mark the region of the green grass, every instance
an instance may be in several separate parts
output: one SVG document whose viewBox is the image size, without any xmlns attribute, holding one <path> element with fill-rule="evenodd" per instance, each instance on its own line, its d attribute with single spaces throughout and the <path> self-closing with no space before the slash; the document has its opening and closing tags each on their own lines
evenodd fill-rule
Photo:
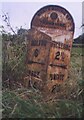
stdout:
<svg viewBox="0 0 84 120">
<path fill-rule="evenodd" d="M 60 94 L 59 92 L 59 96 L 57 99 L 56 95 L 58 94 L 48 95 L 47 94 L 47 98 L 43 96 L 43 94 L 39 91 L 37 91 L 37 92 L 32 89 L 27 89 L 23 87 L 15 89 L 16 90 L 11 90 L 7 88 L 8 89 L 3 89 L 3 94 L 2 98 L 3 102 L 2 104 L 3 108 L 3 118 L 80 118 L 82 117 L 83 105 L 82 96 L 84 93 L 84 87 L 83 89 L 84 84 L 84 80 L 82 76 L 82 74 L 83 66 L 82 61 L 84 57 L 84 53 L 83 53 L 81 48 L 72 48 L 70 65 L 69 72 L 69 76 L 67 80 L 64 83 L 61 88 L 62 88 L 62 93 Z"/>
<path fill-rule="evenodd" d="M 73 47 L 72 50 L 72 56 L 73 54 L 76 55 L 80 55 L 78 56 L 83 55 L 84 57 L 84 51 L 83 53 L 84 49 L 83 47 Z"/>
<path fill-rule="evenodd" d="M 82 103 L 70 100 L 60 100 L 57 102 L 48 102 L 50 103 L 39 101 L 43 98 L 39 98 L 39 100 L 37 96 L 37 98 L 33 98 L 34 96 L 29 99 L 28 98 L 26 99 L 21 98 L 21 96 L 12 91 L 12 92 L 10 91 L 6 91 L 8 92 L 3 93 L 3 102 L 4 106 L 3 117 L 8 118 L 66 118 L 71 117 L 80 118 L 82 113 Z M 30 94 L 32 94 L 33 91 L 31 91 L 31 93 L 28 94 L 31 96 Z"/>
</svg>

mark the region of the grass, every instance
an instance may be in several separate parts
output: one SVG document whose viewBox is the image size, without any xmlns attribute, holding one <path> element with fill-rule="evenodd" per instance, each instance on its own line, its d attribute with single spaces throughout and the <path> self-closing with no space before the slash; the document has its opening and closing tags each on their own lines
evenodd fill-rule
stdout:
<svg viewBox="0 0 84 120">
<path fill-rule="evenodd" d="M 19 88 L 12 90 L 4 88 L 3 90 L 3 94 L 2 98 L 3 102 L 2 101 L 3 113 L 3 118 L 80 118 L 82 117 L 83 105 L 83 101 L 82 97 L 84 92 L 84 87 L 83 89 L 84 84 L 84 80 L 82 76 L 82 74 L 83 66 L 82 61 L 84 57 L 84 53 L 83 53 L 81 48 L 72 48 L 71 57 L 71 59 L 69 71 L 69 76 L 67 80 L 62 84 L 61 88 L 62 92 L 60 93 L 51 95 L 47 95 L 47 97 L 43 97 L 45 96 L 39 91 L 35 91 L 32 89 L 27 89 L 22 86 Z"/>
<path fill-rule="evenodd" d="M 12 91 L 8 91 L 3 94 L 3 97 L 4 95 L 3 100 L 4 106 L 3 117 L 8 118 L 64 118 L 73 117 L 80 118 L 82 113 L 82 108 L 81 110 L 82 104 L 82 103 L 71 100 L 61 100 L 61 99 L 54 102 L 45 102 L 41 101 L 41 95 L 40 98 L 34 98 L 34 96 L 31 97 L 26 99 L 18 94 L 17 95 L 14 91 L 10 92 Z M 30 93 L 28 92 L 27 95 L 31 96 L 31 94 L 35 95 L 35 92 L 34 94 L 32 90 Z M 28 90 L 26 90 L 27 93 Z"/>
</svg>

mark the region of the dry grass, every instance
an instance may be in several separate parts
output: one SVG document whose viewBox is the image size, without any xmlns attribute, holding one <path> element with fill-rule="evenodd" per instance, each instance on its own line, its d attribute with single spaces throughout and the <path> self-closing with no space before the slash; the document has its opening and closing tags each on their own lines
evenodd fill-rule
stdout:
<svg viewBox="0 0 84 120">
<path fill-rule="evenodd" d="M 67 80 L 61 85 L 61 91 L 57 93 L 55 91 L 55 93 L 44 96 L 39 90 L 37 91 L 36 92 L 33 88 L 27 89 L 20 85 L 20 87 L 13 90 L 11 90 L 7 88 L 3 89 L 3 104 L 2 102 L 3 110 L 3 118 L 40 118 L 69 118 L 67 117 L 81 118 L 82 116 L 82 106 L 83 102 L 82 99 L 82 95 L 84 92 L 83 87 L 82 87 L 84 84 L 80 84 L 83 83 L 84 83 L 82 75 L 82 69 L 83 71 L 82 64 L 82 60 L 84 57 L 83 52 L 82 54 L 81 48 L 73 48 L 72 51 L 70 66 L 69 72 L 69 76 Z"/>
</svg>

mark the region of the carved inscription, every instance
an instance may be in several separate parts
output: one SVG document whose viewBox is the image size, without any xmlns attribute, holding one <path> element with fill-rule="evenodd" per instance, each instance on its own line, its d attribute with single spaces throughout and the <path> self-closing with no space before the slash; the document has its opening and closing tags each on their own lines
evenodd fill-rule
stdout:
<svg viewBox="0 0 84 120">
<path fill-rule="evenodd" d="M 54 6 L 45 7 L 45 9 L 41 9 L 37 14 L 38 16 L 42 16 L 40 15 L 44 13 L 47 11 L 58 11 L 64 14 L 65 16 L 66 14 L 66 13 L 65 9 L 61 9 L 63 8 L 59 6 L 60 7 L 56 6 L 52 5 Z M 68 18 L 66 19 L 71 19 L 71 17 L 68 13 L 66 17 Z"/>
<path fill-rule="evenodd" d="M 53 80 L 63 80 L 64 78 L 64 74 L 50 74 L 50 79 Z"/>
<path fill-rule="evenodd" d="M 56 28 L 56 26 L 60 27 L 59 26 L 64 28 L 65 30 L 66 28 L 66 24 L 62 23 L 56 23 L 52 21 L 53 22 L 46 20 L 48 19 L 44 19 L 40 20 L 40 22 L 46 25 L 52 25 L 53 28 Z"/>
<path fill-rule="evenodd" d="M 58 51 L 56 53 L 55 60 L 60 60 L 64 61 L 65 56 L 64 52 Z"/>
<path fill-rule="evenodd" d="M 46 40 L 31 40 L 31 46 L 46 46 L 47 42 Z"/>
<path fill-rule="evenodd" d="M 70 51 L 70 47 L 71 49 L 70 45 L 59 42 L 54 42 L 56 43 L 52 43 L 51 46 L 51 47 L 64 49 Z"/>
<path fill-rule="evenodd" d="M 33 55 L 33 56 L 38 57 L 39 53 L 40 55 L 40 49 L 39 51 L 38 46 L 46 46 L 47 44 L 47 40 L 31 40 L 31 46 L 36 46 L 38 47 L 34 50 Z M 51 43 L 50 50 L 52 46 L 52 48 L 62 48 L 63 49 L 70 50 L 70 46 L 63 43 L 57 42 L 53 43 L 55 42 L 51 42 Z M 54 58 L 54 60 L 60 61 L 64 61 L 65 57 L 65 53 L 62 51 L 56 51 Z M 64 78 L 64 74 L 50 74 L 50 79 L 53 80 L 62 80 L 62 82 Z M 66 69 L 67 69 L 67 65 L 65 64 L 60 64 L 62 63 L 58 64 L 48 64 L 52 67 L 60 67 Z M 30 71 L 29 69 L 28 74 L 35 77 L 38 77 L 40 72 L 34 71 Z M 31 64 L 29 63 L 33 64 L 31 63 L 35 64 L 34 63 L 45 65 L 39 62 L 30 61 L 27 63 Z"/>
<path fill-rule="evenodd" d="M 65 30 L 74 31 L 74 23 L 72 17 L 68 11 L 65 10 L 67 9 L 65 9 L 60 6 L 48 5 L 50 6 L 46 6 L 41 9 L 38 11 L 37 12 L 35 16 L 33 18 L 31 24 L 31 28 L 34 27 L 38 28 L 39 27 L 49 28 L 56 29 L 60 29 Z"/>
<path fill-rule="evenodd" d="M 51 47 L 64 49 L 70 51 L 71 46 L 67 44 L 65 44 L 61 42 L 52 42 L 51 45 Z M 31 40 L 31 46 L 46 46 L 47 45 L 47 41 L 45 40 Z"/>
<path fill-rule="evenodd" d="M 40 78 L 40 72 L 38 71 L 34 71 L 28 70 L 28 75 L 35 77 Z"/>
<path fill-rule="evenodd" d="M 40 51 L 37 49 L 35 49 L 34 54 L 35 57 L 38 57 Z"/>
</svg>

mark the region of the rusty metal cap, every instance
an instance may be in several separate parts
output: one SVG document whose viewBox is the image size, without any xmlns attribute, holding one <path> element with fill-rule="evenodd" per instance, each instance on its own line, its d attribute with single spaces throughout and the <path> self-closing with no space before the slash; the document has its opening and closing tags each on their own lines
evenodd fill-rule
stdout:
<svg viewBox="0 0 84 120">
<path fill-rule="evenodd" d="M 74 26 L 74 21 L 70 13 L 64 8 L 60 6 L 56 5 L 50 5 L 46 6 L 37 11 L 33 18 L 32 19 L 31 24 L 31 28 L 47 28 L 45 29 L 49 28 L 56 29 L 60 29 L 69 31 L 73 31 L 74 33 L 75 24 Z"/>
</svg>

